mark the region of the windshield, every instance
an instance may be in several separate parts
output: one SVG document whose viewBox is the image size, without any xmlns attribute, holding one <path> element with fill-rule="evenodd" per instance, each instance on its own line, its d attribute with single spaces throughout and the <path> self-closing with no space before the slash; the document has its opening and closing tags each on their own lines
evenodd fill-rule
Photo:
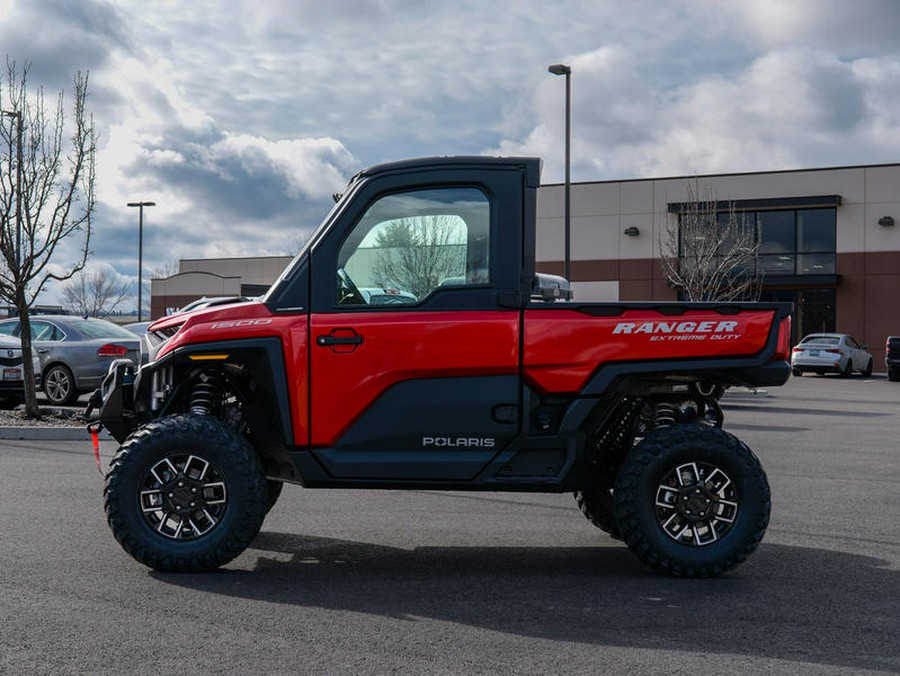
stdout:
<svg viewBox="0 0 900 676">
<path fill-rule="evenodd" d="M 802 341 L 803 344 L 810 344 L 810 343 L 831 345 L 840 343 L 840 338 L 831 336 L 809 336 Z"/>
</svg>

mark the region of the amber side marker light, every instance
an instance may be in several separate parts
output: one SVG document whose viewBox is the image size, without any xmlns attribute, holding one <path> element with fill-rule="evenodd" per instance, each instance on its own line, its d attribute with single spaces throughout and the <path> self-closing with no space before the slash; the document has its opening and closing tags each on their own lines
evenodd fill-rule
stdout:
<svg viewBox="0 0 900 676">
<path fill-rule="evenodd" d="M 227 354 L 202 354 L 198 355 L 190 355 L 189 359 L 193 361 L 220 361 L 225 360 L 230 356 Z"/>
</svg>

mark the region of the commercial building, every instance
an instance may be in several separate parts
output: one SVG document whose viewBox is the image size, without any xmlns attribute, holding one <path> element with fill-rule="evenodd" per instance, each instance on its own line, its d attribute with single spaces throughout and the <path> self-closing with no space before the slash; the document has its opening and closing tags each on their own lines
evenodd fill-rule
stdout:
<svg viewBox="0 0 900 676">
<path fill-rule="evenodd" d="M 680 212 L 690 200 L 692 184 L 758 226 L 762 298 L 795 303 L 794 338 L 816 331 L 846 331 L 870 347 L 877 367 L 883 363 L 885 338 L 900 333 L 900 317 L 896 301 L 900 286 L 900 163 L 834 168 L 574 183 L 571 188 L 571 276 L 576 300 L 676 300 L 679 292 L 668 281 L 660 261 L 667 224 L 677 223 Z M 290 257 L 181 260 L 178 275 L 152 281 L 152 317 L 202 296 L 258 295 L 282 272 Z M 539 270 L 562 275 L 564 267 L 564 187 L 558 183 L 542 186 L 538 199 L 537 257 Z"/>
<path fill-rule="evenodd" d="M 158 318 L 174 311 L 193 301 L 203 297 L 244 296 L 251 297 L 263 294 L 281 273 L 293 257 L 287 256 L 201 259 L 183 259 L 179 261 L 179 271 L 170 277 L 151 279 L 151 318 Z"/>
</svg>

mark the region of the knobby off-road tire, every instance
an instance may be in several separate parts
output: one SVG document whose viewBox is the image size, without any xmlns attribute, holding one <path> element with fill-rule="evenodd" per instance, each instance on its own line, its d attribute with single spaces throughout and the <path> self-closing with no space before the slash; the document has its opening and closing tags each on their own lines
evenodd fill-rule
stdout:
<svg viewBox="0 0 900 676">
<path fill-rule="evenodd" d="M 244 551 L 258 533 L 268 508 L 269 492 L 259 459 L 247 441 L 212 417 L 194 415 L 178 415 L 161 419 L 141 427 L 126 440 L 112 460 L 105 487 L 105 509 L 110 528 L 121 545 L 133 558 L 154 569 L 169 572 L 193 572 L 214 569 L 230 561 Z"/>
<path fill-rule="evenodd" d="M 735 437 L 716 427 L 692 424 L 671 426 L 653 431 L 628 453 L 620 469 L 614 495 L 617 523 L 623 539 L 637 557 L 655 570 L 682 577 L 707 577 L 721 574 L 742 563 L 759 545 L 768 524 L 771 504 L 770 491 L 764 471 L 753 452 Z"/>
<path fill-rule="evenodd" d="M 597 486 L 574 492 L 574 496 L 579 509 L 592 524 L 615 539 L 621 539 L 615 517 L 612 493 L 609 489 L 602 486 Z"/>
<path fill-rule="evenodd" d="M 275 480 L 266 480 L 267 488 L 267 501 L 266 512 L 270 511 L 276 503 L 282 492 L 283 486 L 283 482 Z"/>
</svg>

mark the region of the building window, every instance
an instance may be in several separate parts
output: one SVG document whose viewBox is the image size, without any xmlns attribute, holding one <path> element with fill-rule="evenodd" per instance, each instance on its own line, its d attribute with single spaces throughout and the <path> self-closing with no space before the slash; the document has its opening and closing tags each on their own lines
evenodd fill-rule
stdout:
<svg viewBox="0 0 900 676">
<path fill-rule="evenodd" d="M 752 212 L 744 212 L 748 219 L 755 219 L 758 224 L 759 242 L 759 267 L 765 277 L 787 276 L 832 275 L 836 273 L 836 211 L 833 207 L 812 209 L 779 210 Z"/>
</svg>

